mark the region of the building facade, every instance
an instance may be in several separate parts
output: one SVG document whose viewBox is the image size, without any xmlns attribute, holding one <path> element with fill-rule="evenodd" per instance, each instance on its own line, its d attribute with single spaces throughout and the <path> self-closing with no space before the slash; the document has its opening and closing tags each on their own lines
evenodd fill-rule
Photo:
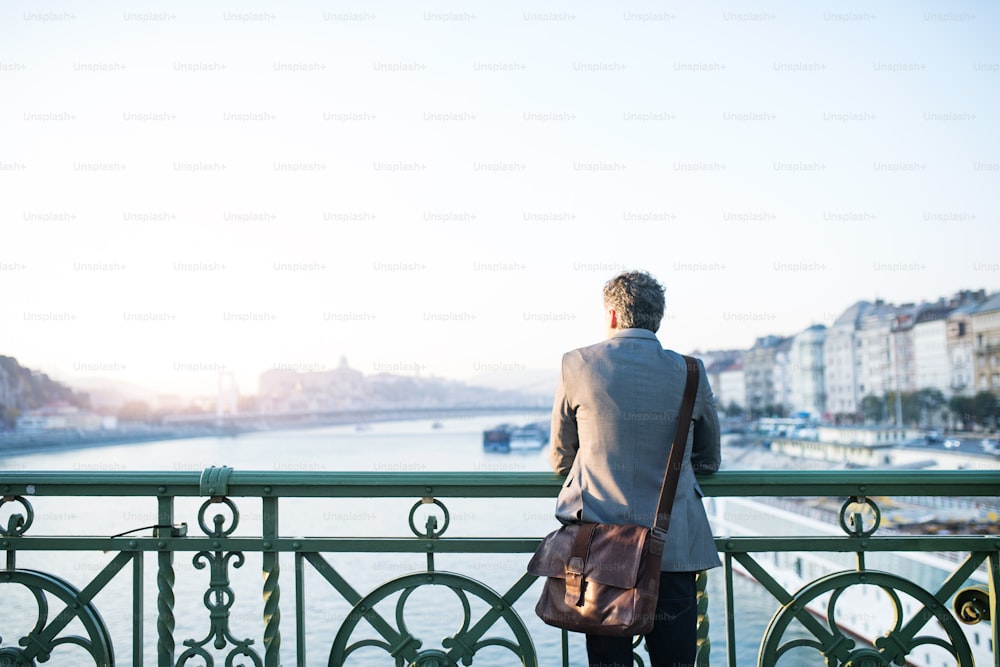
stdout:
<svg viewBox="0 0 1000 667">
<path fill-rule="evenodd" d="M 992 295 L 970 315 L 973 340 L 974 384 L 975 391 L 991 391 L 1000 396 L 1000 293 Z"/>
<path fill-rule="evenodd" d="M 974 343 L 972 331 L 972 314 L 979 304 L 966 304 L 952 311 L 946 319 L 946 340 L 949 370 L 949 383 L 950 395 L 971 396 L 974 392 L 975 381 L 974 364 Z"/>
<path fill-rule="evenodd" d="M 780 340 L 775 346 L 773 378 L 774 384 L 774 405 L 783 415 L 791 415 L 795 410 L 792 402 L 793 388 L 792 349 L 793 337 L 787 337 Z"/>
<path fill-rule="evenodd" d="M 744 352 L 740 350 L 717 350 L 694 354 L 702 360 L 706 367 L 706 371 L 720 415 L 724 413 L 733 405 L 742 410 L 746 410 L 746 400 L 743 367 L 743 360 Z"/>
<path fill-rule="evenodd" d="M 889 391 L 913 392 L 918 390 L 914 338 L 914 327 L 922 307 L 912 304 L 904 304 L 896 310 L 891 320 L 887 342 L 889 355 L 888 360 L 888 372 L 884 374 L 885 389 L 882 393 L 874 394 L 880 397 Z"/>
<path fill-rule="evenodd" d="M 745 410 L 747 408 L 745 375 L 742 359 L 732 362 L 728 367 L 719 373 L 719 386 L 724 402 L 717 403 L 721 408 L 727 408 L 733 405 Z"/>
<path fill-rule="evenodd" d="M 776 374 L 776 356 L 780 349 L 780 344 L 788 339 L 772 335 L 757 339 L 753 347 L 744 354 L 745 387 L 747 407 L 754 416 L 781 409 L 781 397 L 778 392 L 785 390 L 781 385 L 784 381 L 781 375 L 782 369 Z"/>
<path fill-rule="evenodd" d="M 913 348 L 915 360 L 915 383 L 918 390 L 929 389 L 937 390 L 946 397 L 951 396 L 951 373 L 948 349 L 948 316 L 952 309 L 939 305 L 922 310 L 913 327 Z"/>
<path fill-rule="evenodd" d="M 813 325 L 792 338 L 790 357 L 791 389 L 790 401 L 793 412 L 806 412 L 815 417 L 823 415 L 826 411 L 824 352 L 827 328 L 823 325 Z"/>
<path fill-rule="evenodd" d="M 855 338 L 855 333 L 859 325 L 861 315 L 870 304 L 866 301 L 858 301 L 841 314 L 828 329 L 823 349 L 824 361 L 824 383 L 827 394 L 827 412 L 834 416 L 855 415 L 859 410 L 860 399 L 856 393 L 858 368 L 857 345 Z"/>
<path fill-rule="evenodd" d="M 880 397 L 901 387 L 906 369 L 905 351 L 896 349 L 895 343 L 899 342 L 903 346 L 907 345 L 905 337 L 898 341 L 891 335 L 898 313 L 892 305 L 879 300 L 869 307 L 862 317 L 856 334 L 860 363 L 855 392 L 859 399 L 868 396 Z"/>
</svg>

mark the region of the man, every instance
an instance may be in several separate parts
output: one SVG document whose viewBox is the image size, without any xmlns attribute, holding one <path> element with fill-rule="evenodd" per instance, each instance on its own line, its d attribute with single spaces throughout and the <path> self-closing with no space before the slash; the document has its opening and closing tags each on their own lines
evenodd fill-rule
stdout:
<svg viewBox="0 0 1000 667">
<path fill-rule="evenodd" d="M 686 383 L 686 363 L 679 353 L 663 349 L 656 336 L 665 308 L 664 288 L 646 272 L 625 272 L 604 285 L 604 303 L 608 337 L 605 341 L 566 353 L 562 360 L 561 378 L 554 401 L 551 437 L 551 461 L 556 473 L 568 475 L 557 500 L 556 516 L 563 522 L 581 521 L 652 526 Z M 721 565 L 694 473 L 713 474 L 720 465 L 720 428 L 704 365 L 698 360 L 699 385 L 663 556 L 657 615 L 653 630 L 645 637 L 652 667 L 681 667 L 695 664 L 697 613 L 695 577 L 698 571 Z M 586 642 L 590 667 L 632 667 L 632 638 L 587 635 Z"/>
</svg>

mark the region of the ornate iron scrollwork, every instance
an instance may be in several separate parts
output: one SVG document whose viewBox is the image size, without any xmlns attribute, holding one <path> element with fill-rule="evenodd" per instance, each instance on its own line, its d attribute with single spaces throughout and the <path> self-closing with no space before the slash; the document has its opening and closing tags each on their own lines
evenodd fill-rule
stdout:
<svg viewBox="0 0 1000 667">
<path fill-rule="evenodd" d="M 113 667 L 114 661 L 112 642 L 103 620 L 92 603 L 81 604 L 80 591 L 64 580 L 48 573 L 26 570 L 0 570 L 0 585 L 19 585 L 29 590 L 36 602 L 37 614 L 32 629 L 16 642 L 21 648 L 0 645 L 0 664 L 4 667 L 33 667 L 37 662 L 46 662 L 52 659 L 54 664 L 67 664 L 65 654 L 59 651 L 60 647 L 75 646 L 87 653 L 98 667 Z M 59 636 L 71 621 L 80 621 L 87 635 Z M 50 616 L 50 596 L 54 596 L 65 605 L 65 609 L 54 616 Z M 79 664 L 78 655 L 74 650 L 74 664 Z"/>
<path fill-rule="evenodd" d="M 874 667 L 905 664 L 905 656 L 920 645 L 935 645 L 947 650 L 961 667 L 972 665 L 971 650 L 961 627 L 934 595 L 915 584 L 896 575 L 871 570 L 859 572 L 842 572 L 830 574 L 804 586 L 773 618 L 762 642 L 758 664 L 772 666 L 788 651 L 803 647 L 813 649 L 825 657 L 827 665 L 849 667 Z M 872 642 L 872 646 L 855 648 L 857 642 L 846 634 L 835 622 L 837 607 L 845 590 L 858 585 L 876 586 L 886 594 L 893 607 L 894 621 L 889 631 Z M 799 639 L 782 643 L 790 623 L 797 618 L 810 631 L 815 639 Z M 936 637 L 916 635 L 931 617 L 937 619 L 947 636 L 948 642 Z M 910 620 L 905 619 L 899 592 L 914 598 L 922 607 Z M 829 593 L 830 597 L 826 605 L 825 622 L 818 619 L 809 612 L 807 605 Z"/>
<path fill-rule="evenodd" d="M 16 513 L 11 514 L 8 518 L 7 527 L 0 526 L 0 536 L 10 537 L 23 535 L 30 527 L 34 520 L 34 511 L 32 506 L 28 500 L 21 496 L 5 496 L 0 499 L 0 509 L 4 505 L 10 502 L 16 502 L 20 504 L 24 510 L 24 514 Z"/>
<path fill-rule="evenodd" d="M 518 615 L 505 599 L 482 583 L 458 574 L 443 572 L 426 572 L 405 575 L 381 585 L 356 604 L 341 627 L 332 646 L 329 659 L 329 667 L 343 667 L 353 653 L 364 648 L 381 649 L 399 667 L 454 667 L 472 664 L 474 655 L 483 648 L 495 646 L 509 650 L 517 659 L 511 663 L 537 667 L 537 659 L 529 633 Z M 412 634 L 405 621 L 404 614 L 407 603 L 413 592 L 423 586 L 441 586 L 450 589 L 455 595 L 462 611 L 462 619 L 456 633 L 441 640 L 438 647 L 422 648 L 424 642 Z M 400 593 L 394 609 L 394 623 L 387 620 L 375 609 L 377 605 L 396 593 Z M 364 620 L 381 637 L 348 643 L 357 628 Z M 500 621 L 504 622 L 514 635 L 514 641 L 504 637 L 483 638 L 485 634 Z M 484 601 L 490 607 L 479 620 L 472 623 L 470 595 Z"/>
<path fill-rule="evenodd" d="M 812 649 L 823 656 L 830 667 L 886 667 L 905 664 L 906 658 L 915 648 L 928 645 L 938 646 L 950 653 L 960 667 L 972 666 L 971 649 L 961 627 L 938 597 L 912 582 L 894 574 L 866 569 L 863 549 L 859 549 L 857 570 L 831 573 L 806 584 L 790 597 L 772 619 L 763 639 L 758 658 L 758 665 L 772 667 L 785 655 L 796 649 Z M 893 624 L 884 635 L 873 639 L 870 644 L 858 647 L 858 642 L 838 625 L 838 604 L 842 602 L 845 592 L 856 586 L 875 586 L 885 593 L 892 610 Z M 856 496 L 848 499 L 840 510 L 839 523 L 844 533 L 863 542 L 878 530 L 881 522 L 881 510 L 870 497 Z M 938 637 L 918 634 L 931 618 L 936 618 L 947 637 L 947 641 Z M 785 641 L 785 633 L 796 619 L 812 638 Z M 906 619 L 900 593 L 910 597 L 922 606 Z M 816 606 L 825 600 L 825 612 Z"/>
<path fill-rule="evenodd" d="M 256 667 L 262 667 L 263 663 L 258 653 L 250 646 L 255 642 L 251 639 L 236 640 L 229 626 L 230 610 L 235 601 L 235 594 L 230 584 L 228 567 L 231 561 L 234 568 L 239 568 L 245 563 L 243 552 L 217 552 L 200 551 L 193 558 L 193 564 L 198 570 L 209 566 L 210 576 L 209 587 L 203 598 L 205 606 L 209 610 L 210 626 L 208 634 L 200 641 L 189 639 L 182 643 L 189 648 L 178 657 L 177 666 L 184 665 L 193 658 L 202 658 L 208 667 L 215 663 L 205 647 L 211 642 L 215 649 L 221 650 L 233 646 L 226 656 L 225 665 L 233 665 L 238 656 L 248 657 Z M 226 497 L 213 497 L 202 504 L 198 514 L 198 524 L 208 537 L 222 538 L 231 535 L 239 524 L 239 513 L 235 504 Z M 229 525 L 225 516 L 217 513 L 213 518 L 213 528 L 209 528 L 206 522 L 206 511 L 214 504 L 224 504 L 233 512 Z"/>
</svg>

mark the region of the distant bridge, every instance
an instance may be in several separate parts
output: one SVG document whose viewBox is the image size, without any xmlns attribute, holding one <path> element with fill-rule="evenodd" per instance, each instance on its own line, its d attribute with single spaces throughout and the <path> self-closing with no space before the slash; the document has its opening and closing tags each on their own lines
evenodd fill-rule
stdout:
<svg viewBox="0 0 1000 667">
<path fill-rule="evenodd" d="M 361 408 L 337 410 L 281 412 L 258 412 L 238 414 L 185 414 L 169 415 L 163 418 L 163 425 L 212 425 L 235 429 L 260 427 L 333 425 L 398 420 L 425 419 L 442 419 L 478 415 L 524 413 L 548 414 L 552 406 L 530 405 L 507 405 L 493 406 L 480 406 L 377 408 Z"/>
</svg>

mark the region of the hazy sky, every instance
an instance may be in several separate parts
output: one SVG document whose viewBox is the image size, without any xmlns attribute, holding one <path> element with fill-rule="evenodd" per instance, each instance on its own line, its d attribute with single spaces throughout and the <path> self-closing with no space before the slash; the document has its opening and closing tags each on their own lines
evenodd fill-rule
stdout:
<svg viewBox="0 0 1000 667">
<path fill-rule="evenodd" d="M 241 391 L 254 393 L 258 373 L 274 366 L 317 370 L 336 366 L 342 354 L 361 372 L 412 372 L 466 378 L 484 370 L 556 369 L 561 353 L 603 336 L 600 287 L 623 268 L 646 268 L 666 283 L 668 306 L 660 341 L 678 351 L 750 347 L 757 335 L 795 333 L 814 323 L 829 323 L 858 298 L 920 302 L 966 288 L 1000 289 L 1000 39 L 1000 11 L 993 2 L 714 2 L 374 3 L 9 2 L 0 5 L 0 352 L 65 380 L 109 377 L 167 391 L 213 392 L 219 367 L 235 371 Z"/>
</svg>

